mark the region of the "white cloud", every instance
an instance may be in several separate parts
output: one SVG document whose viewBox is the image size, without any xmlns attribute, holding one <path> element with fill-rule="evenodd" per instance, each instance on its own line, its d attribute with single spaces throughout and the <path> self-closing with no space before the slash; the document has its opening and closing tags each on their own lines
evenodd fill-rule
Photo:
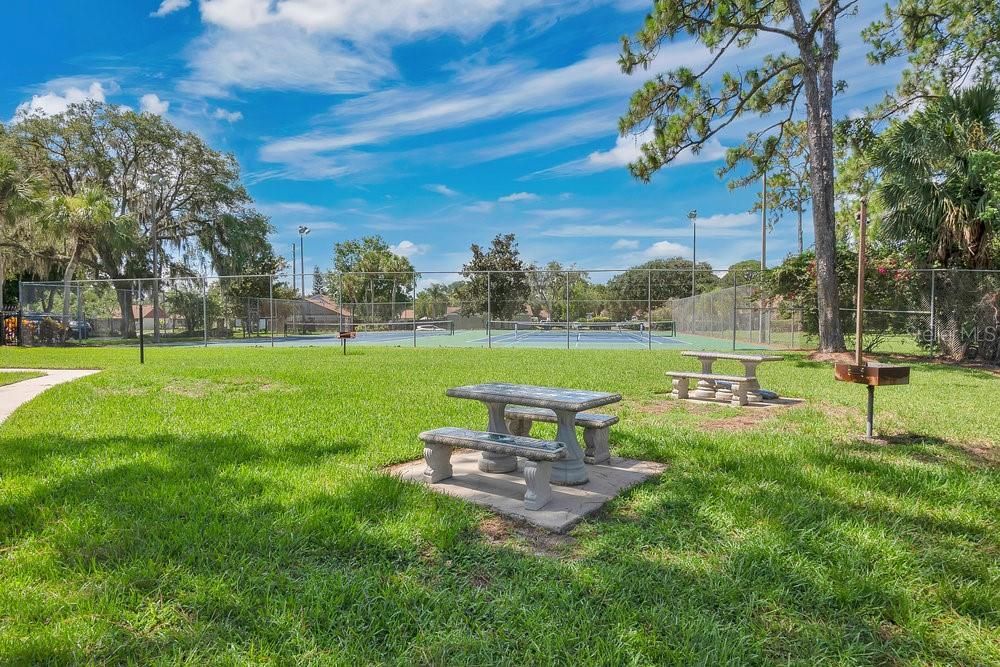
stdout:
<svg viewBox="0 0 1000 667">
<path fill-rule="evenodd" d="M 311 32 L 326 33 L 349 39 L 361 39 L 378 34 L 385 34 L 401 42 L 426 33 L 452 33 L 469 38 L 481 33 L 496 23 L 511 20 L 527 9 L 542 7 L 552 0 L 427 0 L 379 3 L 368 0 L 340 0 L 323 2 L 315 0 L 201 0 L 202 20 L 232 30 L 245 30 L 283 23 Z M 570 3 L 558 3 L 570 9 Z"/>
<path fill-rule="evenodd" d="M 479 201 L 469 205 L 465 206 L 461 209 L 467 212 L 476 213 L 480 213 L 480 214 L 492 212 L 495 207 L 495 203 L 490 201 Z"/>
<path fill-rule="evenodd" d="M 528 213 L 539 218 L 547 220 L 558 220 L 575 219 L 584 217 L 591 213 L 590 209 L 571 207 L 566 207 L 562 208 L 540 209 L 529 210 Z"/>
<path fill-rule="evenodd" d="M 149 113 L 161 116 L 167 112 L 170 106 L 169 102 L 161 99 L 155 94 L 150 93 L 143 95 L 140 99 L 140 111 L 144 113 Z"/>
<path fill-rule="evenodd" d="M 499 198 L 498 201 L 502 203 L 529 201 L 536 201 L 541 198 L 536 194 L 527 192 L 517 192 Z"/>
<path fill-rule="evenodd" d="M 692 227 L 686 220 L 682 224 L 672 218 L 664 219 L 661 224 L 645 222 L 637 223 L 621 219 L 620 214 L 617 221 L 614 215 L 600 224 L 589 222 L 585 224 L 567 224 L 547 228 L 540 232 L 542 236 L 564 238 L 611 237 L 640 238 L 665 238 L 690 239 L 692 235 Z M 734 239 L 749 237 L 755 238 L 759 232 L 759 215 L 750 213 L 728 213 L 696 218 L 698 238 L 711 238 Z"/>
<path fill-rule="evenodd" d="M 638 240 L 619 239 L 612 244 L 611 248 L 614 250 L 633 250 L 638 249 L 640 244 Z"/>
<path fill-rule="evenodd" d="M 323 119 L 336 129 L 315 131 L 266 143 L 260 151 L 261 159 L 268 162 L 291 164 L 366 146 L 379 145 L 407 137 L 447 130 L 515 115 L 528 115 L 569 108 L 575 109 L 597 100 L 619 100 L 636 84 L 622 74 L 616 60 L 617 49 L 601 48 L 573 64 L 553 69 L 538 69 L 523 62 L 513 62 L 459 72 L 450 82 L 419 87 L 401 86 L 363 95 L 339 104 Z M 613 125 L 613 113 L 587 114 L 578 123 L 567 117 L 558 121 L 568 128 L 566 133 L 554 130 L 550 121 L 525 134 L 508 137 L 509 145 L 498 142 L 485 148 L 478 155 L 473 151 L 451 151 L 451 155 L 470 156 L 472 161 L 486 161 L 528 150 L 579 143 L 579 137 L 591 137 Z"/>
<path fill-rule="evenodd" d="M 429 250 L 429 246 L 422 244 L 417 244 L 407 240 L 403 240 L 394 246 L 390 247 L 391 252 L 397 255 L 408 258 L 424 254 Z"/>
<path fill-rule="evenodd" d="M 630 263 L 640 263 L 656 259 L 661 259 L 677 257 L 691 258 L 691 247 L 669 241 L 658 241 L 643 250 L 623 255 L 623 259 Z"/>
<path fill-rule="evenodd" d="M 448 197 L 456 196 L 458 192 L 443 184 L 430 184 L 423 186 L 429 191 Z"/>
<path fill-rule="evenodd" d="M 652 132 L 648 131 L 638 135 L 619 136 L 616 140 L 615 146 L 605 151 L 594 151 L 584 158 L 565 163 L 537 172 L 532 175 L 541 175 L 560 176 L 596 173 L 626 166 L 641 156 L 641 146 L 652 139 Z M 714 162 L 725 157 L 726 149 L 716 138 L 711 138 L 697 154 L 690 149 L 683 150 L 668 166 L 673 167 L 697 163 Z"/>
<path fill-rule="evenodd" d="M 20 104 L 16 109 L 15 116 L 33 113 L 46 116 L 54 115 L 66 111 L 71 104 L 84 102 L 91 99 L 100 102 L 105 102 L 105 90 L 102 82 L 92 81 L 86 89 L 81 88 L 76 85 L 69 85 L 59 86 L 59 81 L 46 84 L 53 88 L 40 95 L 33 95 L 30 101 Z"/>
<path fill-rule="evenodd" d="M 212 117 L 216 119 L 225 121 L 229 123 L 234 123 L 240 120 L 242 120 L 243 116 L 242 112 L 236 111 L 228 111 L 222 108 L 216 108 L 212 114 Z"/>
<path fill-rule="evenodd" d="M 270 215 L 324 216 L 330 214 L 330 210 L 326 207 L 302 202 L 274 202 L 270 203 L 262 203 L 258 205 L 261 210 Z"/>
<path fill-rule="evenodd" d="M 163 17 L 180 10 L 187 8 L 191 4 L 191 0 L 162 0 L 162 1 L 158 9 L 150 14 L 150 16 L 157 17 Z"/>
<path fill-rule="evenodd" d="M 698 226 L 699 234 L 704 228 L 708 230 L 734 228 L 760 224 L 760 219 L 759 214 L 745 212 L 740 213 L 716 214 L 706 217 L 696 217 L 696 223 Z"/>
<path fill-rule="evenodd" d="M 284 90 L 329 93 L 359 93 L 371 90 L 375 82 L 395 74 L 395 68 L 386 50 L 377 51 L 367 46 L 360 47 L 322 35 L 310 33 L 298 27 L 286 25 L 270 25 L 251 30 L 235 31 L 211 29 L 192 43 L 186 52 L 191 73 L 178 87 L 184 92 L 210 97 L 230 97 L 230 89 L 261 90 Z"/>
</svg>

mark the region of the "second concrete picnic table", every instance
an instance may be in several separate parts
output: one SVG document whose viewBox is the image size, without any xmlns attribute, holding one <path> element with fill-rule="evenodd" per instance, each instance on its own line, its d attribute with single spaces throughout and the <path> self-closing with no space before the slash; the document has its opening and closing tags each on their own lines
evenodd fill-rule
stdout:
<svg viewBox="0 0 1000 667">
<path fill-rule="evenodd" d="M 721 359 L 738 361 L 743 364 L 745 377 L 753 379 L 753 384 L 748 393 L 751 401 L 761 401 L 760 387 L 756 380 L 756 369 L 759 364 L 770 361 L 781 361 L 784 357 L 772 355 L 757 355 L 695 351 L 681 352 L 681 356 L 698 358 L 702 365 L 702 373 L 711 375 L 714 361 Z M 716 396 L 717 388 L 713 380 L 699 380 L 697 388 L 692 392 L 692 396 L 699 398 L 712 398 Z"/>
<path fill-rule="evenodd" d="M 513 405 L 545 408 L 555 411 L 558 427 L 556 440 L 566 446 L 566 458 L 553 463 L 551 483 L 559 485 L 579 485 L 587 482 L 589 478 L 584 462 L 584 453 L 577 440 L 575 425 L 576 415 L 587 410 L 621 401 L 621 394 L 506 383 L 488 383 L 447 389 L 447 396 L 482 401 L 487 407 L 489 416 L 488 431 L 495 433 L 510 434 L 504 418 L 506 405 Z M 517 459 L 513 456 L 506 456 L 483 452 L 479 464 L 481 471 L 495 473 L 510 472 L 517 469 Z"/>
</svg>

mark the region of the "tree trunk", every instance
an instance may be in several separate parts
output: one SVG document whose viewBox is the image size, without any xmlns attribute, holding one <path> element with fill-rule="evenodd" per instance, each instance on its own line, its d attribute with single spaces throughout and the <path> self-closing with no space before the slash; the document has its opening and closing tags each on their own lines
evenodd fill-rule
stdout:
<svg viewBox="0 0 1000 667">
<path fill-rule="evenodd" d="M 4 301 L 4 294 L 6 271 L 6 263 L 2 252 L 0 254 L 0 313 L 3 313 Z M 0 324 L 2 324 L 2 316 L 0 316 Z"/>
<path fill-rule="evenodd" d="M 116 285 L 117 297 L 121 314 L 121 335 L 123 339 L 130 338 L 134 333 L 134 320 L 132 312 L 132 293 L 130 289 L 117 289 Z"/>
<path fill-rule="evenodd" d="M 70 284 L 73 278 L 78 258 L 79 243 L 74 241 L 74 248 L 66 267 L 63 280 L 62 307 L 62 320 L 63 330 L 61 333 L 62 342 L 64 342 L 69 333 L 70 295 Z"/>
<path fill-rule="evenodd" d="M 152 270 L 153 277 L 152 290 L 153 322 L 153 339 L 154 343 L 160 343 L 160 322 L 158 316 L 159 310 L 159 299 L 160 257 L 158 238 L 158 231 L 157 218 L 154 217 L 152 228 Z"/>
<path fill-rule="evenodd" d="M 832 19 L 824 27 L 824 43 L 822 52 L 817 54 L 811 39 L 801 47 L 804 64 L 803 73 L 803 85 L 807 103 L 807 133 L 809 141 L 810 180 L 813 192 L 812 201 L 816 261 L 818 329 L 819 333 L 819 350 L 823 352 L 837 352 L 846 350 L 840 322 L 838 281 L 836 270 L 836 224 L 834 210 L 834 157 L 832 100 L 833 96 L 833 80 L 832 71 L 836 50 Z"/>
</svg>

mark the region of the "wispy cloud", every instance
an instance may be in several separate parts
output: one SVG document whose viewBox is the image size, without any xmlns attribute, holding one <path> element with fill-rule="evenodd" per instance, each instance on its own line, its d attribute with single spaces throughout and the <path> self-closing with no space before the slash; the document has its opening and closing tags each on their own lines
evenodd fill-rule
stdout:
<svg viewBox="0 0 1000 667">
<path fill-rule="evenodd" d="M 180 10 L 187 8 L 191 4 L 191 0 L 163 0 L 157 9 L 149 15 L 155 17 L 163 17 Z"/>
<path fill-rule="evenodd" d="M 647 132 L 640 135 L 619 136 L 615 142 L 615 146 L 607 150 L 592 152 L 585 157 L 536 172 L 531 176 L 553 177 L 595 173 L 623 167 L 641 157 L 641 145 L 652 140 L 652 132 Z M 713 162 L 720 160 L 725 156 L 726 149 L 718 139 L 712 138 L 696 153 L 690 149 L 683 151 L 670 163 L 668 167 L 676 167 L 691 164 Z"/>
<path fill-rule="evenodd" d="M 495 202 L 489 201 L 478 201 L 462 207 L 462 210 L 471 213 L 483 214 L 492 212 L 496 206 Z"/>
<path fill-rule="evenodd" d="M 453 197 L 458 195 L 459 193 L 451 188 L 443 184 L 430 184 L 423 186 L 426 190 L 448 197 Z"/>
<path fill-rule="evenodd" d="M 233 90 L 274 90 L 331 93 L 358 93 L 372 90 L 377 82 L 395 76 L 396 70 L 388 52 L 365 45 L 357 46 L 286 24 L 278 24 L 240 31 L 210 29 L 195 41 L 186 51 L 191 72 L 178 86 L 185 93 L 217 98 L 231 98 Z"/>
<path fill-rule="evenodd" d="M 228 123 L 235 123 L 244 118 L 242 112 L 236 111 L 231 111 L 221 108 L 216 108 L 212 113 L 212 117 L 219 120 L 222 120 Z"/>
<path fill-rule="evenodd" d="M 498 200 L 498 202 L 505 203 L 515 202 L 536 201 L 541 198 L 536 194 L 527 192 L 517 192 L 505 196 L 501 196 Z"/>
</svg>

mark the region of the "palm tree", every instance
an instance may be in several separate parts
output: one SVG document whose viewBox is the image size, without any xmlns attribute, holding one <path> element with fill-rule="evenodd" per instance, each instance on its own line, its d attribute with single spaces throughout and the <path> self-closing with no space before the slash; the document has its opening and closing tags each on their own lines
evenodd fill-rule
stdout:
<svg viewBox="0 0 1000 667">
<path fill-rule="evenodd" d="M 945 267 L 984 268 L 990 265 L 1000 220 L 995 219 L 1000 196 L 996 186 L 996 172 L 1000 162 L 1000 127 L 996 118 L 1000 107 L 1000 89 L 984 84 L 937 99 L 926 108 L 891 126 L 875 144 L 872 153 L 872 164 L 883 171 L 876 193 L 884 209 L 882 223 L 884 232 L 891 238 L 926 245 L 931 261 Z"/>
<path fill-rule="evenodd" d="M 931 262 L 946 268 L 990 268 L 1000 242 L 1000 131 L 997 115 L 1000 110 L 1000 89 L 984 84 L 939 98 L 922 110 L 891 126 L 873 146 L 872 164 L 883 172 L 875 194 L 883 208 L 881 225 L 884 234 L 893 239 L 924 246 Z M 998 293 L 984 284 L 970 290 L 967 280 L 979 276 L 948 271 L 937 280 L 936 309 L 940 322 L 936 324 L 937 340 L 945 354 L 957 359 L 965 358 L 974 340 L 967 332 L 1000 325 L 995 305 Z M 976 340 L 980 357 L 992 358 L 1000 352 L 1000 346 L 989 352 Z"/>
<path fill-rule="evenodd" d="M 57 197 L 51 204 L 53 217 L 57 222 L 58 229 L 68 245 L 66 266 L 64 271 L 63 286 L 62 320 L 65 334 L 69 329 L 70 286 L 77 268 L 84 257 L 93 251 L 97 239 L 113 220 L 114 203 L 102 188 L 93 187 L 83 190 L 79 195 Z"/>
</svg>

